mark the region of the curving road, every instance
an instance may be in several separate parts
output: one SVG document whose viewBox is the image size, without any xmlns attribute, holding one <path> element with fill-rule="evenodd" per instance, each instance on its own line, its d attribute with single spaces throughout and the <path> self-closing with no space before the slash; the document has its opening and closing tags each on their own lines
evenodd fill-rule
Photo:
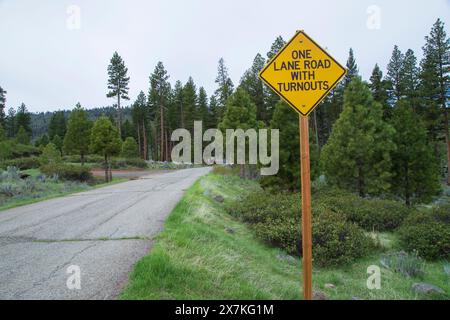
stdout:
<svg viewBox="0 0 450 320">
<path fill-rule="evenodd" d="M 210 168 L 196 168 L 146 176 L 136 180 L 122 183 L 91 191 L 37 203 L 0 212 L 0 299 L 115 299 L 127 281 L 128 275 L 136 261 L 147 253 L 152 245 L 152 238 L 162 229 L 165 219 L 183 195 L 184 191 L 201 176 L 209 172 Z M 78 269 L 80 273 L 80 282 L 77 282 Z M 77 289 L 79 283 L 81 288 Z"/>
</svg>

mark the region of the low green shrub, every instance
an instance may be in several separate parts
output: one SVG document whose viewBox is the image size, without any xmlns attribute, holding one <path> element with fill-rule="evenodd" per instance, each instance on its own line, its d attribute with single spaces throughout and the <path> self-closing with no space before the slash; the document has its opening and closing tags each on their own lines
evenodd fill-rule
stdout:
<svg viewBox="0 0 450 320">
<path fill-rule="evenodd" d="M 40 168 L 41 172 L 49 176 L 58 176 L 60 179 L 74 181 L 85 182 L 89 181 L 93 179 L 93 177 L 90 171 L 90 168 L 83 166 L 64 164 L 48 164 L 50 165 L 45 165 Z"/>
<path fill-rule="evenodd" d="M 445 259 L 450 258 L 450 225 L 448 222 L 448 207 L 441 208 L 436 208 L 432 210 L 423 212 L 416 212 L 406 219 L 399 231 L 400 244 L 406 251 L 411 252 L 417 251 L 420 257 L 428 260 Z"/>
<path fill-rule="evenodd" d="M 104 157 L 103 157 L 99 155 L 93 155 L 87 155 L 84 157 L 85 163 L 103 164 L 104 162 Z M 81 163 L 81 159 L 80 155 L 66 155 L 63 157 L 63 161 L 67 163 Z"/>
<path fill-rule="evenodd" d="M 300 195 L 295 193 L 269 194 L 262 192 L 254 192 L 239 201 L 229 204 L 227 209 L 230 214 L 249 224 L 259 238 L 265 242 L 283 249 L 290 254 L 301 255 L 302 251 L 300 200 Z M 348 263 L 354 259 L 368 254 L 370 250 L 374 248 L 374 243 L 357 225 L 348 221 L 344 215 L 333 211 L 320 204 L 313 205 L 313 242 L 314 248 L 313 252 L 314 262 L 321 266 L 330 266 Z"/>
<path fill-rule="evenodd" d="M 20 158 L 8 160 L 6 160 L 1 163 L 0 162 L 0 167 L 4 169 L 10 166 L 20 168 L 18 169 L 23 170 L 39 168 L 40 164 L 39 158 L 37 157 L 28 157 L 26 158 Z"/>
<path fill-rule="evenodd" d="M 368 231 L 392 231 L 397 229 L 408 215 L 414 210 L 397 201 L 381 199 L 366 199 L 350 193 L 340 190 L 333 189 L 326 191 L 320 191 L 314 197 L 314 199 L 334 211 L 344 214 L 349 221 L 353 222 Z"/>
<path fill-rule="evenodd" d="M 111 166 L 113 169 L 130 168 L 130 167 L 143 169 L 148 167 L 148 166 L 146 161 L 140 158 L 125 158 L 123 159 L 119 158 L 115 158 L 111 160 Z"/>
</svg>

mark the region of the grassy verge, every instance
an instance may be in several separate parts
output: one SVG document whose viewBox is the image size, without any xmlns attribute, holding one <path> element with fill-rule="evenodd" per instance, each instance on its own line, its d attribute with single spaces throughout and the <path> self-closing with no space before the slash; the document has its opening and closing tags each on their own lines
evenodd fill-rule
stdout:
<svg viewBox="0 0 450 320">
<path fill-rule="evenodd" d="M 157 237 L 155 245 L 150 254 L 140 260 L 136 265 L 130 277 L 130 282 L 121 295 L 121 299 L 301 299 L 301 259 L 285 255 L 281 250 L 269 247 L 257 240 L 249 228 L 226 213 L 224 204 L 213 200 L 218 195 L 224 197 L 225 203 L 234 199 L 245 192 L 257 189 L 258 185 L 254 182 L 242 180 L 236 177 L 210 174 L 197 182 L 187 193 L 171 214 L 166 223 L 165 230 Z M 314 268 L 313 278 L 315 290 L 322 291 L 329 299 L 421 299 L 410 289 L 414 282 L 428 282 L 440 287 L 450 294 L 450 284 L 449 277 L 444 271 L 444 262 L 426 263 L 424 276 L 420 279 L 406 277 L 400 274 L 382 268 L 381 290 L 367 290 L 366 282 L 368 277 L 367 268 L 372 265 L 380 265 L 381 252 L 376 252 L 347 266 L 336 268 Z M 386 251 L 398 250 L 395 234 L 382 234 L 378 236 Z M 335 288 L 326 288 L 325 284 L 333 284 Z"/>
</svg>

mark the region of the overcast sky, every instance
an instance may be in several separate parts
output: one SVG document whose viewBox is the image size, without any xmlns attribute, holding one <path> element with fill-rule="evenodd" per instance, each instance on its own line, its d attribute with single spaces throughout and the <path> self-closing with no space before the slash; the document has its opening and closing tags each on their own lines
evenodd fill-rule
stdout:
<svg viewBox="0 0 450 320">
<path fill-rule="evenodd" d="M 259 52 L 265 55 L 276 36 L 281 35 L 286 41 L 299 29 L 303 29 L 340 62 L 345 63 L 349 48 L 353 47 L 362 76 L 367 80 L 376 61 L 384 70 L 393 48 L 396 43 L 404 53 L 410 47 L 420 58 L 424 39 L 438 16 L 446 23 L 446 32 L 450 34 L 450 0 L 409 1 L 405 0 L 322 0 L 307 1 L 295 0 L 141 0 L 71 0 L 0 0 L 0 84 L 7 92 L 7 107 L 16 107 L 23 101 L 32 112 L 72 108 L 79 101 L 85 108 L 112 105 L 113 100 L 106 98 L 107 66 L 114 51 L 118 51 L 125 61 L 131 78 L 130 85 L 130 97 L 132 102 L 142 89 L 147 94 L 149 83 L 148 78 L 158 61 L 163 61 L 173 83 L 178 79 L 184 83 L 191 75 L 198 86 L 204 86 L 209 96 L 214 90 L 218 59 L 224 57 L 232 79 L 236 85 L 244 71 L 251 66 L 254 56 Z M 81 11 L 78 20 L 77 7 Z"/>
</svg>

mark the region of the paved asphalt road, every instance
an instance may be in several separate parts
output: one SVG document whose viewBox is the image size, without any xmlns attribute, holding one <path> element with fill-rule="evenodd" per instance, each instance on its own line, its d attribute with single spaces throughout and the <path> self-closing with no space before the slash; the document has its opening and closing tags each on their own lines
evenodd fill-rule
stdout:
<svg viewBox="0 0 450 320">
<path fill-rule="evenodd" d="M 0 299 L 115 299 L 127 281 L 129 273 L 137 260 L 146 254 L 153 244 L 151 239 L 162 229 L 165 219 L 183 195 L 183 191 L 191 185 L 201 176 L 209 172 L 209 168 L 197 168 L 146 176 L 141 179 L 122 183 L 91 191 L 37 203 L 0 212 Z M 65 283 L 74 273 L 68 273 L 68 266 L 79 266 L 81 273 L 81 290 L 69 289 Z"/>
</svg>

